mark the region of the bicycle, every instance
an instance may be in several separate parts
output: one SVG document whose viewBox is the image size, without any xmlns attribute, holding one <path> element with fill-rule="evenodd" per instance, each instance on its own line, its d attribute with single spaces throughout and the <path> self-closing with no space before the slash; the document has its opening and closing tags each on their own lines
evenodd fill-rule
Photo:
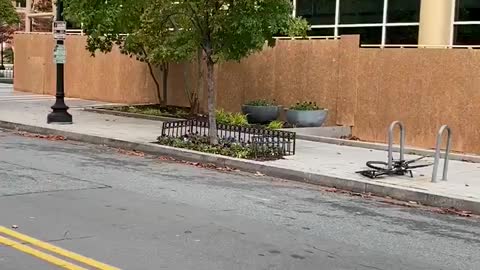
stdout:
<svg viewBox="0 0 480 270">
<path fill-rule="evenodd" d="M 392 168 L 388 168 L 388 163 L 380 161 L 368 161 L 365 165 L 373 170 L 364 170 L 355 172 L 367 177 L 374 179 L 383 176 L 389 176 L 396 175 L 403 176 L 409 174 L 413 179 L 413 172 L 412 170 L 425 167 L 431 166 L 434 164 L 430 162 L 426 163 L 417 163 L 426 157 L 421 157 L 416 159 L 410 160 L 393 160 L 392 164 Z"/>
</svg>

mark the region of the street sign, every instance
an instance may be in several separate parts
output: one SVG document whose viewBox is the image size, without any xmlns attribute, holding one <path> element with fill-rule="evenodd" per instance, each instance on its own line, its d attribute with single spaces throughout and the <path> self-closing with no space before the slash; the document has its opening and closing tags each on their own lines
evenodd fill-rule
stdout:
<svg viewBox="0 0 480 270">
<path fill-rule="evenodd" d="M 53 31 L 55 40 L 65 40 L 67 26 L 65 21 L 54 21 L 53 24 Z"/>
<path fill-rule="evenodd" d="M 66 53 L 65 46 L 62 44 L 58 44 L 55 46 L 54 53 L 54 63 L 59 64 L 65 64 L 66 62 Z"/>
</svg>

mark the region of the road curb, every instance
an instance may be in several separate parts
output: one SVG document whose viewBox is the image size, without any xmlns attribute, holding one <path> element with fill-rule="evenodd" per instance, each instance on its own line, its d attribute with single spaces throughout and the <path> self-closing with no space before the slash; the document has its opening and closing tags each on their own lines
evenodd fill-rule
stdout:
<svg viewBox="0 0 480 270">
<path fill-rule="evenodd" d="M 361 193 L 369 193 L 379 196 L 388 196 L 392 198 L 404 201 L 414 201 L 424 205 L 446 208 L 455 207 L 453 208 L 471 211 L 480 215 L 480 202 L 467 200 L 462 198 L 455 198 L 437 194 L 429 193 L 422 190 L 414 189 L 407 189 L 381 183 L 377 183 L 367 180 L 363 181 L 341 178 L 320 174 L 314 174 L 296 170 L 277 167 L 263 162 L 237 159 L 228 157 L 159 145 L 151 143 L 144 143 L 124 141 L 122 140 L 78 133 L 42 127 L 21 124 L 0 120 L 0 127 L 6 129 L 48 135 L 58 135 L 66 137 L 70 140 L 102 145 L 129 150 L 134 150 L 144 152 L 149 154 L 169 156 L 177 159 L 189 161 L 214 164 L 218 166 L 226 166 L 248 172 L 258 172 L 270 176 L 295 181 L 330 187 Z"/>
</svg>

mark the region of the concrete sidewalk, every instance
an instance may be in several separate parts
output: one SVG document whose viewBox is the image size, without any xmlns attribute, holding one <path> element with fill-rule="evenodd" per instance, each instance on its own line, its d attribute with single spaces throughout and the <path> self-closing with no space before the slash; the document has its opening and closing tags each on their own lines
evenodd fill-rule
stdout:
<svg viewBox="0 0 480 270">
<path fill-rule="evenodd" d="M 365 168 L 365 162 L 371 160 L 386 161 L 386 152 L 382 151 L 300 140 L 297 141 L 297 154 L 281 160 L 262 162 L 241 160 L 151 144 L 161 132 L 161 122 L 148 120 L 106 115 L 83 111 L 83 107 L 102 103 L 75 99 L 66 99 L 74 118 L 74 124 L 66 126 L 46 124 L 46 117 L 54 100 L 54 97 L 12 92 L 12 85 L 0 84 L 0 127 L 22 130 L 32 132 L 64 135 L 72 139 L 130 149 L 135 149 L 157 154 L 169 155 L 188 160 L 215 163 L 254 172 L 258 171 L 267 175 L 345 189 L 357 192 L 365 192 L 407 201 L 413 201 L 432 206 L 451 207 L 480 213 L 480 164 L 457 161 L 450 161 L 449 182 L 430 183 L 432 167 L 416 171 L 415 178 L 403 177 L 391 177 L 375 180 L 368 179 L 354 172 Z"/>
</svg>

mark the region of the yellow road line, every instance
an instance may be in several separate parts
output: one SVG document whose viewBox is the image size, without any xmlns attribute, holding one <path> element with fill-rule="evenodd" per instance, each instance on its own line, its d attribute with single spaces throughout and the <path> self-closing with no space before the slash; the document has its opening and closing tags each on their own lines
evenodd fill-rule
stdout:
<svg viewBox="0 0 480 270">
<path fill-rule="evenodd" d="M 13 238 L 17 239 L 43 249 L 62 256 L 82 263 L 86 265 L 94 267 L 101 270 L 119 270 L 121 269 L 99 262 L 92 259 L 58 247 L 54 246 L 50 244 L 28 236 L 6 228 L 1 226 L 0 227 L 0 233 L 2 233 Z"/>
<path fill-rule="evenodd" d="M 57 266 L 70 270 L 86 270 L 86 269 L 73 264 L 43 252 L 37 250 L 30 247 L 14 241 L 4 237 L 0 236 L 0 244 L 10 247 L 22 252 L 33 256 L 50 263 Z"/>
</svg>

